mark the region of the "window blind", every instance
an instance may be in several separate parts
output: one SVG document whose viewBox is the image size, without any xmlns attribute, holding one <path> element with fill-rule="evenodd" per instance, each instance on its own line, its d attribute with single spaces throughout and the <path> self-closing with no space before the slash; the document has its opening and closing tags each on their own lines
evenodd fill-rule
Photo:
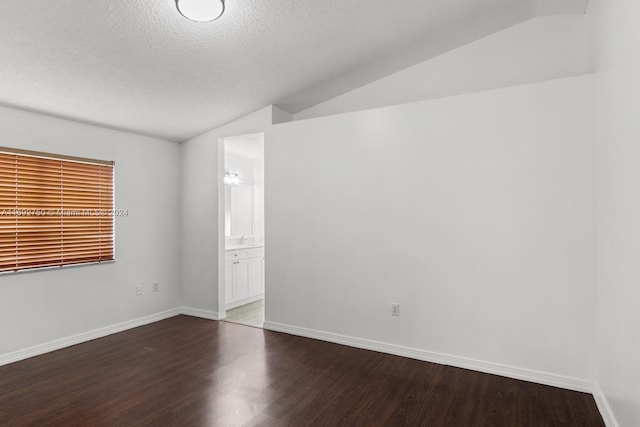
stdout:
<svg viewBox="0 0 640 427">
<path fill-rule="evenodd" d="M 29 269 L 108 261 L 114 260 L 114 217 L 113 162 L 54 155 L 0 147 L 0 272 L 16 271 Z"/>
</svg>

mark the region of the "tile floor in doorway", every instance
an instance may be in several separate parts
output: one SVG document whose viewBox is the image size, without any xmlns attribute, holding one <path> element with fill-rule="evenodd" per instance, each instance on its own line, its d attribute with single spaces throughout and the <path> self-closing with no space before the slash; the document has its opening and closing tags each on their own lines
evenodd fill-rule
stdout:
<svg viewBox="0 0 640 427">
<path fill-rule="evenodd" d="M 242 324 L 255 327 L 262 328 L 264 321 L 264 299 L 238 307 L 227 311 L 227 316 L 225 320 L 230 322 Z"/>
</svg>

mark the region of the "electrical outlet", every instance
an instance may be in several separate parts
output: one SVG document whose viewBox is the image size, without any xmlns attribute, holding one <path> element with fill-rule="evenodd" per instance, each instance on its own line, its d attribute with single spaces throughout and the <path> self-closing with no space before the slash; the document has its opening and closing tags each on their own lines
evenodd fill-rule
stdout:
<svg viewBox="0 0 640 427">
<path fill-rule="evenodd" d="M 136 286 L 136 296 L 141 296 L 143 293 L 143 287 L 141 286 Z"/>
<path fill-rule="evenodd" d="M 399 316 L 400 314 L 400 304 L 396 303 L 392 303 L 392 315 L 395 316 Z"/>
<path fill-rule="evenodd" d="M 153 292 L 158 292 L 160 291 L 159 286 L 160 285 L 156 282 L 154 282 L 153 285 Z"/>
</svg>

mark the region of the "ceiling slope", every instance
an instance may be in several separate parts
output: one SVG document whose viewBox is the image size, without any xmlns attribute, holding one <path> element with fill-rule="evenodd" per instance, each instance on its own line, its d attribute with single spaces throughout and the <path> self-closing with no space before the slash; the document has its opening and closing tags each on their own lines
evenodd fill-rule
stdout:
<svg viewBox="0 0 640 427">
<path fill-rule="evenodd" d="M 534 16 L 542 10 L 551 13 L 579 12 L 581 0 L 554 0 L 566 5 L 562 8 L 544 7 L 550 0 L 407 0 L 400 3 L 380 0 L 289 1 L 285 0 L 227 0 L 227 10 L 221 19 L 210 23 L 192 23 L 178 14 L 173 0 L 29 0 L 5 0 L 0 18 L 0 104 L 175 141 L 182 141 L 269 104 L 276 104 L 291 112 L 298 111 L 456 47 Z"/>
</svg>

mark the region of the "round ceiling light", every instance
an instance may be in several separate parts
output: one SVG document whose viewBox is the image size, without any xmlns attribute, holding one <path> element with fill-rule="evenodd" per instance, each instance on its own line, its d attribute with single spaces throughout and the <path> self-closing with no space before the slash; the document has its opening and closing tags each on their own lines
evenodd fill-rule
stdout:
<svg viewBox="0 0 640 427">
<path fill-rule="evenodd" d="M 224 0 L 176 0 L 176 4 L 178 11 L 186 18 L 198 22 L 207 22 L 212 21 L 220 17 L 224 13 L 225 7 Z"/>
</svg>

